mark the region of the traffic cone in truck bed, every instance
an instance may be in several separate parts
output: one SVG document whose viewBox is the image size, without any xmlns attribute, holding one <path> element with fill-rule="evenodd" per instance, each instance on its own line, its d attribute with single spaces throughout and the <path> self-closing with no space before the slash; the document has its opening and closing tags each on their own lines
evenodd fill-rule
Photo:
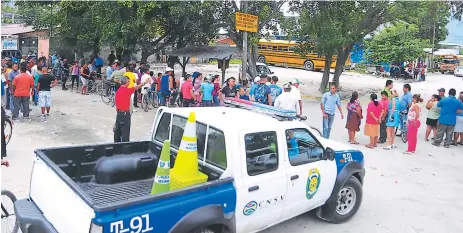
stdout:
<svg viewBox="0 0 463 233">
<path fill-rule="evenodd" d="M 208 176 L 198 170 L 198 158 L 197 145 L 196 126 L 195 113 L 191 112 L 188 118 L 184 131 L 176 159 L 174 165 L 174 167 L 171 171 L 171 190 L 178 189 L 194 185 L 207 182 Z"/>
<path fill-rule="evenodd" d="M 169 140 L 165 140 L 162 148 L 161 153 L 155 175 L 151 193 L 152 195 L 170 191 L 170 142 Z"/>
</svg>

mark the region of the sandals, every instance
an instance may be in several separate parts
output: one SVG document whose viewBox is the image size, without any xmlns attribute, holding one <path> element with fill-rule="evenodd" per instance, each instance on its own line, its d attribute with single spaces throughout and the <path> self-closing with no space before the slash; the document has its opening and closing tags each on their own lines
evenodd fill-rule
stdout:
<svg viewBox="0 0 463 233">
<path fill-rule="evenodd" d="M 370 149 L 374 149 L 374 146 L 368 145 L 366 145 L 364 146 Z"/>
<path fill-rule="evenodd" d="M 356 145 L 360 143 L 356 141 L 354 141 L 352 142 L 351 140 L 350 144 L 355 144 Z"/>
</svg>

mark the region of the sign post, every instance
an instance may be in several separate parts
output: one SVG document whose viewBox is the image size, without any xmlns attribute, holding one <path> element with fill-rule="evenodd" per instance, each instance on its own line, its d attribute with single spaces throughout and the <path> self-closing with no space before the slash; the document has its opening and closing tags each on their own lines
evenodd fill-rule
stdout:
<svg viewBox="0 0 463 233">
<path fill-rule="evenodd" d="M 246 79 L 247 67 L 247 50 L 248 46 L 247 41 L 247 32 L 257 32 L 258 30 L 258 16 L 247 14 L 247 1 L 241 1 L 241 9 L 244 13 L 240 12 L 236 12 L 235 15 L 236 22 L 235 26 L 237 30 L 243 31 L 243 42 L 242 59 L 241 80 L 238 81 L 240 81 Z"/>
</svg>

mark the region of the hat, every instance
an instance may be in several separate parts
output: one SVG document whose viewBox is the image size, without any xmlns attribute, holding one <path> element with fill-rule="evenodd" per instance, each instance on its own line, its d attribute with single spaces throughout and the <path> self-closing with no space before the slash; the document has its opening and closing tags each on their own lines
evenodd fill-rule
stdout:
<svg viewBox="0 0 463 233">
<path fill-rule="evenodd" d="M 200 73 L 195 71 L 191 76 L 194 78 L 198 77 L 199 74 Z"/>
<path fill-rule="evenodd" d="M 289 83 L 285 83 L 284 85 L 283 83 L 283 88 L 286 89 L 291 89 L 291 84 Z"/>
<path fill-rule="evenodd" d="M 292 84 L 300 84 L 300 83 L 299 79 L 296 78 L 292 80 L 291 83 Z"/>
<path fill-rule="evenodd" d="M 258 76 L 254 78 L 254 82 L 259 82 L 260 80 L 260 76 Z"/>
<path fill-rule="evenodd" d="M 169 67 L 167 67 L 166 70 L 166 72 L 170 72 L 174 70 L 173 69 Z"/>
<path fill-rule="evenodd" d="M 440 92 L 445 92 L 445 89 L 443 88 L 441 88 L 436 91 Z"/>
</svg>

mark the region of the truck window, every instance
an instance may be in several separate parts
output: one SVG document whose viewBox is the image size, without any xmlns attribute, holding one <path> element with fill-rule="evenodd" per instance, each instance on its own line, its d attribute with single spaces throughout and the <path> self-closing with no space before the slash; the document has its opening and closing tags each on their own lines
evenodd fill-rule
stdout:
<svg viewBox="0 0 463 233">
<path fill-rule="evenodd" d="M 245 135 L 245 145 L 246 155 L 247 169 L 248 175 L 252 176 L 261 174 L 266 173 L 277 170 L 278 166 L 278 148 L 277 137 L 276 132 L 264 132 L 248 134 Z"/>
<path fill-rule="evenodd" d="M 164 112 L 162 115 L 157 127 L 155 135 L 155 139 L 161 142 L 165 142 L 164 141 L 169 139 L 170 125 L 171 118 L 171 114 L 169 113 Z"/>
<path fill-rule="evenodd" d="M 209 127 L 209 132 L 207 140 L 206 158 L 206 162 L 214 165 L 224 170 L 226 170 L 227 166 L 227 162 L 225 142 L 225 138 L 223 132 L 212 127 Z"/>
<path fill-rule="evenodd" d="M 323 153 L 323 149 L 321 145 L 313 137 L 308 130 L 304 129 L 290 129 L 286 131 L 286 135 L 288 150 L 289 161 L 292 166 L 296 166 L 316 161 L 322 159 Z"/>
<path fill-rule="evenodd" d="M 187 118 L 181 116 L 175 115 L 173 116 L 172 125 L 171 146 L 176 149 L 178 149 L 180 145 L 181 139 L 183 135 L 185 126 L 186 126 Z M 198 122 L 196 124 L 197 144 L 198 154 L 198 158 L 203 159 L 204 157 L 204 150 L 206 135 L 206 131 L 207 127 L 203 124 Z"/>
</svg>

